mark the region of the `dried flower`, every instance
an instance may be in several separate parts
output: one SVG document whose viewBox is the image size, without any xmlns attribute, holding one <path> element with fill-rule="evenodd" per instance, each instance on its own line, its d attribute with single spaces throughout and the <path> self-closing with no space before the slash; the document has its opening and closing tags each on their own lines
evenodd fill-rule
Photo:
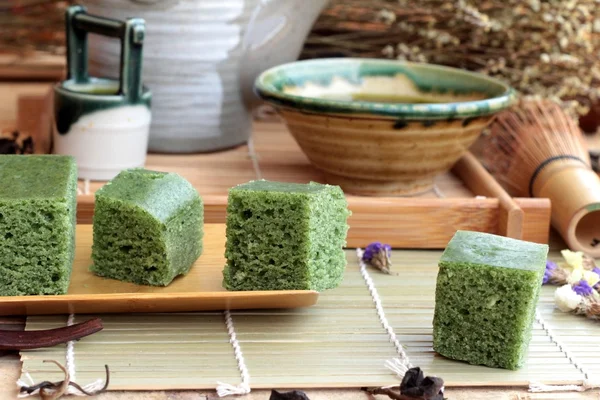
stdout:
<svg viewBox="0 0 600 400">
<path fill-rule="evenodd" d="M 567 281 L 569 283 L 572 285 L 576 284 L 584 278 L 584 254 L 581 252 L 574 252 L 567 249 L 560 251 L 567 264 L 571 268 Z"/>
<path fill-rule="evenodd" d="M 554 273 L 558 267 L 557 264 L 549 260 L 546 261 L 546 265 L 545 272 L 543 278 L 543 284 L 547 284 Z"/>
<path fill-rule="evenodd" d="M 562 312 L 573 312 L 579 315 L 584 315 L 588 318 L 593 319 L 600 319 L 600 294 L 598 290 L 600 289 L 600 268 L 596 266 L 594 259 L 580 252 L 573 252 L 569 250 L 564 250 L 561 252 L 567 263 L 557 264 L 547 260 L 543 282 L 562 286 L 555 291 L 555 304 Z"/>
<path fill-rule="evenodd" d="M 575 313 L 580 315 L 584 315 L 588 318 L 598 320 L 600 319 L 600 299 L 596 296 L 587 296 L 589 297 L 584 297 L 582 302 L 579 306 L 575 311 Z"/>
<path fill-rule="evenodd" d="M 579 306 L 583 299 L 581 295 L 577 294 L 569 284 L 566 284 L 557 289 L 554 297 L 556 306 L 563 312 L 569 312 L 575 310 Z"/>
<path fill-rule="evenodd" d="M 582 252 L 574 252 L 570 250 L 566 249 L 561 251 L 561 254 L 569 266 L 574 269 L 583 268 L 583 256 L 584 256 Z"/>
<path fill-rule="evenodd" d="M 391 246 L 387 244 L 383 244 L 379 242 L 373 242 L 366 247 L 362 257 L 362 260 L 365 262 L 387 274 L 391 274 L 390 268 L 392 264 L 391 263 Z"/>
<path fill-rule="evenodd" d="M 590 286 L 586 280 L 582 280 L 575 285 L 574 284 L 572 288 L 574 292 L 581 296 L 590 296 L 592 295 L 594 291 L 592 287 Z"/>
<path fill-rule="evenodd" d="M 582 265 L 584 269 L 589 270 L 594 270 L 595 267 L 596 269 L 595 259 L 591 257 L 586 254 L 583 255 Z M 599 268 L 599 272 L 600 274 L 600 270 Z"/>
<path fill-rule="evenodd" d="M 590 271 L 584 270 L 583 274 L 583 278 L 587 283 L 589 285 L 592 287 L 596 285 L 600 280 L 600 276 L 594 272 Z"/>
<path fill-rule="evenodd" d="M 569 276 L 568 274 L 567 282 L 572 285 L 573 285 L 584 279 L 584 270 L 581 268 L 576 268 L 578 269 L 573 269 L 571 270 Z"/>
<path fill-rule="evenodd" d="M 389 25 L 393 24 L 396 20 L 396 15 L 394 12 L 384 9 L 382 11 L 381 9 L 377 15 L 377 19 L 383 22 L 388 25 Z"/>
</svg>

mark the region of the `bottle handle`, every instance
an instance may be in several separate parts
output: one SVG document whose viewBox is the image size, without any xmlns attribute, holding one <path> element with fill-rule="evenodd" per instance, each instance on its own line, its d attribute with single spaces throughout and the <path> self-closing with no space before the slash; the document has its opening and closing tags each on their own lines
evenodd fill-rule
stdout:
<svg viewBox="0 0 600 400">
<path fill-rule="evenodd" d="M 90 78 L 88 71 L 88 42 L 87 37 L 88 33 L 92 33 L 120 39 L 121 45 L 119 88 L 118 94 L 122 95 L 132 103 L 136 102 L 142 95 L 143 90 L 141 77 L 142 69 L 143 43 L 145 35 L 145 20 L 138 18 L 130 18 L 125 21 L 120 21 L 87 14 L 85 7 L 77 5 L 68 8 L 65 14 L 67 41 L 67 79 L 71 79 L 78 83 L 88 83 Z"/>
</svg>

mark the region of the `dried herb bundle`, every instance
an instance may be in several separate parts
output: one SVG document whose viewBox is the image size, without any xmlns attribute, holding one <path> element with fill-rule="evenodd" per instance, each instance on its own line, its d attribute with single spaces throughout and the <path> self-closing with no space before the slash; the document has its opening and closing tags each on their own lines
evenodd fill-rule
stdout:
<svg viewBox="0 0 600 400">
<path fill-rule="evenodd" d="M 37 51 L 42 51 L 52 54 L 63 54 L 65 38 L 64 33 L 64 12 L 67 6 L 74 3 L 70 0 L 21 0 L 17 1 L 2 2 L 0 6 L 0 53 L 8 52 L 14 54 L 25 55 Z"/>
<path fill-rule="evenodd" d="M 482 1 L 452 0 L 374 0 L 367 2 L 359 0 L 334 0 L 317 22 L 306 44 L 303 58 L 325 56 L 352 56 L 383 57 L 453 66 L 481 72 L 503 79 L 524 94 L 549 98 L 558 101 L 575 114 L 585 115 L 600 96 L 600 7 L 596 0 L 486 0 Z"/>
</svg>

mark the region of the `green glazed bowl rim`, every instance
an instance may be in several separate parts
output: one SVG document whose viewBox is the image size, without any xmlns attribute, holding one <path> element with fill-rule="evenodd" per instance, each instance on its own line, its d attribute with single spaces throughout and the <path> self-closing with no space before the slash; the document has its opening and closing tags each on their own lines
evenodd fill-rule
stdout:
<svg viewBox="0 0 600 400">
<path fill-rule="evenodd" d="M 257 95 L 267 102 L 281 107 L 325 114 L 370 114 L 392 118 L 411 119 L 449 119 L 475 117 L 491 115 L 503 110 L 515 104 L 517 100 L 517 93 L 512 87 L 501 81 L 483 74 L 461 69 L 434 64 L 408 62 L 404 61 L 369 58 L 322 58 L 292 62 L 279 65 L 266 70 L 256 78 L 254 90 Z M 502 92 L 495 96 L 480 100 L 444 103 L 394 103 L 374 102 L 358 100 L 336 100 L 286 94 L 274 85 L 278 80 L 278 75 L 284 75 L 286 70 L 302 67 L 315 67 L 334 64 L 360 65 L 364 64 L 419 68 L 442 72 L 446 72 L 467 78 L 474 78 L 502 88 Z"/>
</svg>

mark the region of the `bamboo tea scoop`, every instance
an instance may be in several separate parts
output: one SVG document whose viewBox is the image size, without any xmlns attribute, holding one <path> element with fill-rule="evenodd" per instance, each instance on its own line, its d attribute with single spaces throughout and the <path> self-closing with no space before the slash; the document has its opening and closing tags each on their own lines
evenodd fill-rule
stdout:
<svg viewBox="0 0 600 400">
<path fill-rule="evenodd" d="M 50 347 L 88 336 L 97 332 L 103 329 L 102 321 L 98 318 L 94 318 L 87 321 L 69 326 L 58 328 L 45 330 L 25 331 L 0 330 L 0 350 L 24 350 Z"/>
</svg>

